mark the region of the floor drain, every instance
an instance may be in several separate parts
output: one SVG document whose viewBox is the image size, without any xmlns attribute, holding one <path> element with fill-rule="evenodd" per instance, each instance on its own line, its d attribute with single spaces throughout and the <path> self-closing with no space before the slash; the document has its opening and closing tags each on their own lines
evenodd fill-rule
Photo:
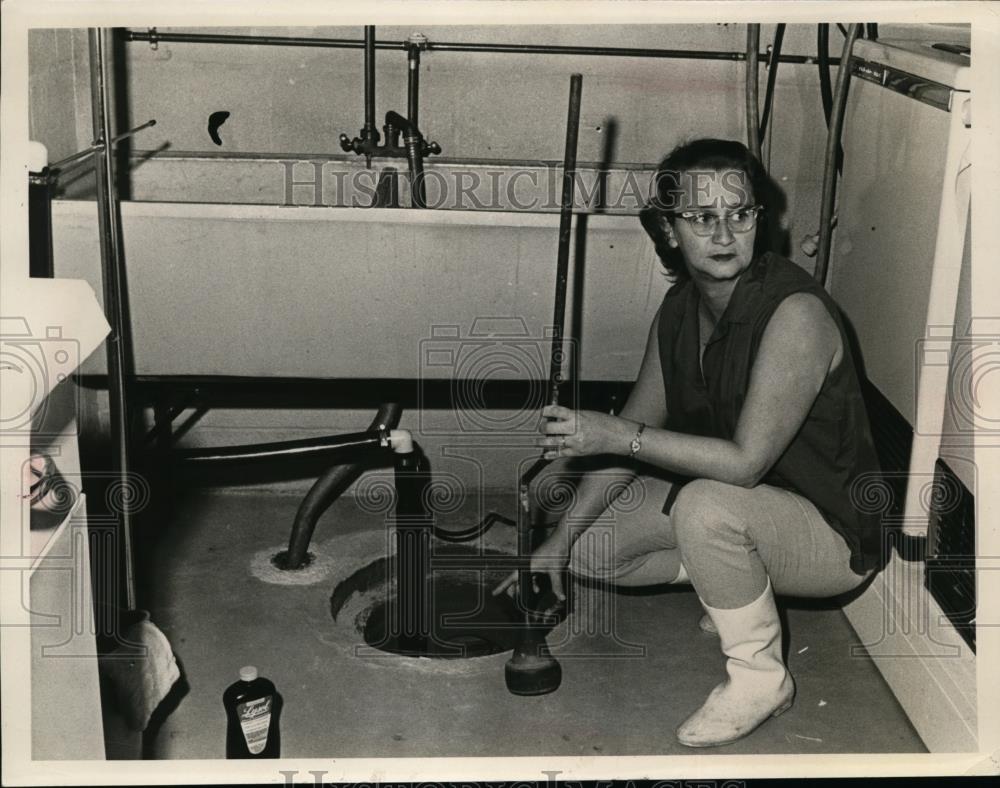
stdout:
<svg viewBox="0 0 1000 788">
<path fill-rule="evenodd" d="M 352 626 L 364 644 L 381 651 L 402 656 L 450 660 L 487 656 L 512 650 L 518 641 L 521 619 L 514 602 L 505 594 L 494 597 L 491 590 L 508 574 L 506 569 L 491 570 L 451 569 L 432 572 L 431 577 L 432 588 L 428 611 L 430 624 L 428 637 L 420 639 L 405 636 L 399 631 L 399 601 L 395 585 L 395 558 L 380 557 L 363 567 L 337 585 L 331 597 L 331 613 L 338 624 Z M 508 553 L 448 546 L 448 555 L 465 554 L 481 558 L 492 554 L 509 559 Z"/>
<path fill-rule="evenodd" d="M 368 615 L 362 633 L 366 644 L 383 651 L 406 656 L 446 659 L 458 659 L 486 656 L 512 650 L 516 644 L 519 629 L 517 612 L 512 601 L 505 595 L 493 598 L 490 586 L 473 578 L 446 578 L 434 576 L 429 613 L 430 631 L 426 638 L 407 637 L 395 629 L 400 601 L 394 593 L 374 605 Z"/>
</svg>

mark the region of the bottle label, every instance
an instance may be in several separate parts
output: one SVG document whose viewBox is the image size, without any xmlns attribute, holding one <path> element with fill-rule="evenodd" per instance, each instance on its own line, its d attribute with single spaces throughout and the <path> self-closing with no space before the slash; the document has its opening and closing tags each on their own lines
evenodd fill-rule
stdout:
<svg viewBox="0 0 1000 788">
<path fill-rule="evenodd" d="M 264 697 L 238 704 L 236 708 L 237 715 L 250 753 L 256 755 L 263 751 L 267 743 L 271 716 L 272 696 L 268 695 Z"/>
</svg>

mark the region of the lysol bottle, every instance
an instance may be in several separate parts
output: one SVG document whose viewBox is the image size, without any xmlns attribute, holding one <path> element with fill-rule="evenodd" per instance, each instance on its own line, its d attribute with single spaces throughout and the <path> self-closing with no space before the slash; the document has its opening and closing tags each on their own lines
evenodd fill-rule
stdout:
<svg viewBox="0 0 1000 788">
<path fill-rule="evenodd" d="M 222 695 L 227 717 L 226 758 L 233 759 L 264 758 L 280 758 L 280 737 L 279 722 L 282 700 L 273 683 L 266 678 L 258 676 L 257 668 L 253 666 L 244 666 L 239 671 L 240 680 L 229 686 Z"/>
</svg>

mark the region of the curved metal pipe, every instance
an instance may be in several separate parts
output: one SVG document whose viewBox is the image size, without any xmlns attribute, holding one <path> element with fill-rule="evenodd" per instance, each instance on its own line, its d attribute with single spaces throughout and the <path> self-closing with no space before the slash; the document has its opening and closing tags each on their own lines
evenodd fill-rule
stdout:
<svg viewBox="0 0 1000 788">
<path fill-rule="evenodd" d="M 397 112 L 391 110 L 386 112 L 385 119 L 385 124 L 390 126 L 400 131 L 406 136 L 411 136 L 420 135 L 419 129 L 416 126 L 410 119 L 404 117 Z"/>
<path fill-rule="evenodd" d="M 819 73 L 821 101 L 827 126 L 829 126 L 832 111 L 833 97 L 830 78 L 828 53 L 829 43 L 829 25 L 820 23 L 817 27 L 817 62 Z"/>
<path fill-rule="evenodd" d="M 773 100 L 777 73 L 785 29 L 785 23 L 779 23 L 776 28 L 770 56 L 768 60 L 768 75 L 764 103 L 760 121 L 759 141 L 762 147 L 766 133 Z"/>
<path fill-rule="evenodd" d="M 817 30 L 817 62 L 819 70 L 820 90 L 826 126 L 830 128 L 833 102 L 833 96 L 830 79 L 829 36 L 829 24 L 819 24 Z M 836 164 L 838 174 L 842 172 L 843 152 L 838 141 Z"/>
<path fill-rule="evenodd" d="M 747 29 L 746 72 L 746 99 L 747 133 L 748 147 L 757 159 L 761 160 L 758 72 L 760 32 L 760 24 L 749 24 Z"/>
<path fill-rule="evenodd" d="M 319 518 L 351 482 L 361 467 L 356 463 L 347 463 L 332 467 L 319 477 L 303 499 L 297 511 L 290 536 L 285 563 L 287 569 L 299 569 L 305 560 L 309 544 Z M 397 427 L 402 411 L 401 405 L 395 403 L 386 403 L 381 405 L 369 427 L 367 432 L 385 432 Z"/>
<path fill-rule="evenodd" d="M 272 443 L 200 448 L 196 449 L 176 450 L 173 454 L 178 461 L 196 464 L 255 461 L 283 457 L 315 457 L 344 451 L 385 445 L 385 436 L 377 430 Z"/>
<path fill-rule="evenodd" d="M 826 278 L 832 242 L 832 219 L 834 210 L 837 173 L 836 165 L 850 79 L 852 49 L 861 25 L 853 22 L 849 27 L 841 58 L 841 64 L 838 70 L 834 102 L 828 135 L 824 166 L 824 175 L 819 234 L 819 248 L 814 276 L 824 287 Z"/>
</svg>

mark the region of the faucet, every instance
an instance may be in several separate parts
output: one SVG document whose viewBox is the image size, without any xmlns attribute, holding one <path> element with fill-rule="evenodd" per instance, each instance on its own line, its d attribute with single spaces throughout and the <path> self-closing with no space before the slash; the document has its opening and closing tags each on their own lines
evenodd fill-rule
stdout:
<svg viewBox="0 0 1000 788">
<path fill-rule="evenodd" d="M 418 33 L 412 34 L 405 44 L 408 52 L 408 118 L 393 111 L 386 112 L 384 125 L 385 141 L 382 145 L 374 123 L 375 103 L 375 26 L 365 26 L 365 125 L 361 132 L 361 136 L 350 139 L 345 133 L 338 136 L 343 150 L 366 156 L 366 167 L 370 168 L 372 156 L 406 158 L 409 166 L 411 190 L 411 200 L 413 207 L 426 208 L 426 198 L 423 171 L 424 156 L 441 153 L 441 147 L 435 142 L 426 142 L 417 125 L 418 109 L 420 51 L 428 46 L 426 37 Z M 403 134 L 403 145 L 399 144 L 399 135 Z"/>
<path fill-rule="evenodd" d="M 388 111 L 386 115 L 383 129 L 385 133 L 385 143 L 380 149 L 381 155 L 392 156 L 405 156 L 408 162 L 411 190 L 412 207 L 426 208 L 426 196 L 423 169 L 423 160 L 426 155 L 439 154 L 441 149 L 437 142 L 426 142 L 415 123 L 393 111 Z M 401 132 L 403 136 L 403 147 L 397 143 Z"/>
</svg>

